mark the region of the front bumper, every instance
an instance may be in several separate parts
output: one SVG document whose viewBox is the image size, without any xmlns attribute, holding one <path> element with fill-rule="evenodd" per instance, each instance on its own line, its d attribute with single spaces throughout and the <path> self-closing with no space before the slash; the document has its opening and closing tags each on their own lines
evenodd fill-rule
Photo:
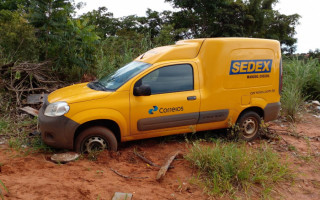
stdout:
<svg viewBox="0 0 320 200">
<path fill-rule="evenodd" d="M 79 124 L 68 118 L 64 116 L 54 117 L 49 117 L 44 115 L 44 112 L 48 104 L 50 104 L 46 100 L 44 104 L 39 111 L 38 118 L 39 126 L 41 134 L 42 139 L 44 143 L 52 147 L 66 149 L 73 149 L 74 145 L 74 135 L 76 130 L 79 126 Z"/>
</svg>

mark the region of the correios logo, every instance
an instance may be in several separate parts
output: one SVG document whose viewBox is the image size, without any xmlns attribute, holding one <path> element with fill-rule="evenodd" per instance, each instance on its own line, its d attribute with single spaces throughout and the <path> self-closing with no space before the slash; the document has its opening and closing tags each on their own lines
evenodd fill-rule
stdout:
<svg viewBox="0 0 320 200">
<path fill-rule="evenodd" d="M 159 110 L 159 113 L 163 113 L 176 112 L 180 112 L 184 110 L 183 107 L 184 106 L 172 107 L 166 108 L 162 108 L 162 107 L 159 109 L 158 106 L 153 106 L 153 108 L 151 109 L 149 109 L 148 113 L 150 114 L 154 114 L 154 112 L 157 112 Z"/>
<path fill-rule="evenodd" d="M 153 106 L 153 109 L 149 109 L 149 114 L 154 114 L 152 113 L 158 111 L 158 107 L 157 106 Z"/>
</svg>

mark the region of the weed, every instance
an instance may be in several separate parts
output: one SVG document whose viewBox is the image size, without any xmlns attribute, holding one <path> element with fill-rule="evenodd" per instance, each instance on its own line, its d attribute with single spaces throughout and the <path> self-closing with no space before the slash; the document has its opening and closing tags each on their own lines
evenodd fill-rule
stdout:
<svg viewBox="0 0 320 200">
<path fill-rule="evenodd" d="M 298 157 L 306 162 L 308 162 L 312 160 L 316 157 L 316 154 L 313 153 L 312 150 L 310 142 L 310 139 L 305 137 L 303 139 L 305 140 L 307 147 L 307 152 L 303 153 L 303 155 L 299 154 Z"/>
<path fill-rule="evenodd" d="M 15 117 L 17 116 L 4 115 L 0 116 L 0 134 L 7 137 L 14 137 L 18 136 L 23 133 L 26 133 L 36 128 L 37 122 L 37 118 L 31 118 L 23 116 Z"/>
<path fill-rule="evenodd" d="M 35 130 L 37 125 L 37 117 L 31 118 L 27 116 L 21 117 L 19 116 L 18 118 L 14 119 L 13 117 L 7 116 L 0 116 L 0 135 L 2 135 L 8 138 L 8 143 L 10 147 L 18 151 L 22 150 L 22 148 L 25 153 L 36 152 L 51 152 L 52 150 L 50 147 L 43 143 L 41 139 L 40 135 L 30 136 L 29 133 Z M 31 147 L 32 151 L 28 150 L 26 150 L 26 147 Z"/>
<path fill-rule="evenodd" d="M 185 158 L 195 167 L 199 170 L 199 176 L 208 194 L 213 195 L 221 195 L 219 196 L 228 195 L 233 196 L 237 191 L 242 190 L 246 191 L 256 184 L 262 186 L 262 194 L 266 195 L 270 193 L 269 191 L 276 182 L 290 178 L 290 172 L 286 163 L 282 164 L 280 157 L 267 146 L 263 146 L 256 150 L 254 150 L 247 148 L 245 143 L 238 144 L 234 143 L 224 143 L 218 140 L 216 143 L 214 148 L 201 145 L 197 142 L 193 144 L 189 154 Z"/>
<path fill-rule="evenodd" d="M 291 151 L 297 151 L 296 147 L 290 144 L 288 146 L 288 150 Z"/>
<path fill-rule="evenodd" d="M 29 139 L 29 145 L 33 150 L 33 152 L 53 152 L 53 149 L 44 143 L 43 140 L 42 140 L 40 135 L 35 136 L 31 137 Z"/>
<path fill-rule="evenodd" d="M 13 137 L 9 139 L 8 143 L 10 148 L 12 148 L 18 151 L 19 150 L 24 147 L 25 147 L 25 141 L 21 138 L 15 137 Z"/>
<path fill-rule="evenodd" d="M 286 87 L 283 92 L 282 95 L 282 108 L 285 110 L 287 117 L 293 119 L 294 121 L 296 120 L 296 116 L 298 112 L 302 111 L 303 107 L 302 108 L 303 102 L 308 98 L 302 96 L 302 92 L 293 84 L 291 85 Z"/>
<path fill-rule="evenodd" d="M 53 150 L 53 149 L 45 144 L 42 140 L 40 135 L 31 137 L 27 134 L 20 134 L 19 136 L 15 137 L 11 137 L 8 142 L 9 146 L 17 151 L 21 151 L 22 150 L 27 156 L 29 153 L 42 152 L 52 152 Z M 28 149 L 28 147 L 31 147 L 31 149 Z"/>
<path fill-rule="evenodd" d="M 298 157 L 306 162 L 307 162 L 311 161 L 313 157 L 311 156 L 313 155 L 308 154 L 306 155 L 298 155 Z"/>
<path fill-rule="evenodd" d="M 184 183 L 183 182 L 180 178 L 180 177 L 177 178 L 178 186 L 177 190 L 180 192 L 184 189 L 183 188 Z"/>
<path fill-rule="evenodd" d="M 232 119 L 229 119 L 228 123 L 227 134 L 227 139 L 231 140 L 232 141 L 237 141 L 241 138 L 242 134 L 239 124 L 232 123 Z"/>
<path fill-rule="evenodd" d="M 261 122 L 260 127 L 261 134 L 264 135 L 270 134 L 268 127 L 268 126 L 262 118 Z"/>
<path fill-rule="evenodd" d="M 101 150 L 99 151 L 92 151 L 87 154 L 87 158 L 92 161 L 96 161 L 97 160 L 99 156 L 102 151 Z"/>
<path fill-rule="evenodd" d="M 295 138 L 300 138 L 300 136 L 298 132 L 297 133 L 297 128 L 295 123 L 292 121 L 293 122 L 289 122 L 288 131 L 290 134 L 290 136 L 297 137 Z"/>
<path fill-rule="evenodd" d="M 232 139 L 236 139 L 238 138 L 238 134 L 236 133 L 239 133 L 240 129 L 240 127 L 236 124 L 232 123 L 232 121 L 233 120 L 229 119 L 228 124 L 227 134 L 227 138 Z"/>
<path fill-rule="evenodd" d="M 9 192 L 4 183 L 0 180 L 0 186 L 3 186 L 1 187 L 3 188 L 0 187 L 0 198 L 3 200 L 4 200 L 4 197 L 2 193 L 2 188 L 4 191 Z"/>
<path fill-rule="evenodd" d="M 99 175 L 103 175 L 104 171 L 102 170 L 96 170 L 96 174 Z"/>
</svg>

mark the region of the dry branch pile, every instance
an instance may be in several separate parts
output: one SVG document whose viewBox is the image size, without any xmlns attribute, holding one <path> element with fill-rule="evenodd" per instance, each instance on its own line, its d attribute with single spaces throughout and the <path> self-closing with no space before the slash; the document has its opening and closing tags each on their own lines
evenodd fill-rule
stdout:
<svg viewBox="0 0 320 200">
<path fill-rule="evenodd" d="M 15 95 L 17 105 L 20 106 L 22 102 L 22 99 L 25 99 L 27 95 L 37 93 L 47 93 L 57 88 L 60 83 L 57 76 L 51 71 L 51 62 L 34 63 L 24 62 L 22 63 L 12 63 L 0 66 L 0 84 L 4 86 L 8 91 Z"/>
</svg>

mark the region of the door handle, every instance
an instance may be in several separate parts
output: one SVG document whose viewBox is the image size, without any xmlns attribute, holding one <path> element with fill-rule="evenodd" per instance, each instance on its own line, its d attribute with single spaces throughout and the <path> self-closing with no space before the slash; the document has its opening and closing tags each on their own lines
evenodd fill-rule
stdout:
<svg viewBox="0 0 320 200">
<path fill-rule="evenodd" d="M 196 96 L 188 96 L 187 99 L 189 101 L 191 101 L 196 100 Z"/>
</svg>

